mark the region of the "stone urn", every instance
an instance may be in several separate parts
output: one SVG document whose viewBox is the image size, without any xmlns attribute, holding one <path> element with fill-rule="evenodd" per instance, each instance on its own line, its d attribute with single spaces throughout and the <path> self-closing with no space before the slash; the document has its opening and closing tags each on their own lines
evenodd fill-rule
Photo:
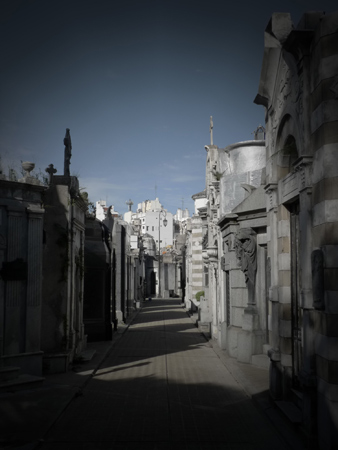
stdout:
<svg viewBox="0 0 338 450">
<path fill-rule="evenodd" d="M 23 162 L 22 163 L 22 167 L 26 172 L 25 176 L 30 177 L 30 172 L 35 168 L 35 164 L 31 162 L 25 161 Z"/>
<path fill-rule="evenodd" d="M 218 257 L 218 248 L 215 244 L 214 246 L 209 246 L 207 249 L 207 253 L 210 261 L 217 261 Z"/>
</svg>

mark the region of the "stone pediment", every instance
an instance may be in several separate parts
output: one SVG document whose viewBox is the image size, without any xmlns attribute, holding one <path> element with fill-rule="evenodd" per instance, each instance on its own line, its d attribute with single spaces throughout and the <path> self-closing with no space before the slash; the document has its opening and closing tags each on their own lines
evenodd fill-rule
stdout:
<svg viewBox="0 0 338 450">
<path fill-rule="evenodd" d="M 252 190 L 251 194 L 247 197 L 238 205 L 232 210 L 232 213 L 239 215 L 248 213 L 258 211 L 266 210 L 266 194 L 263 186 L 262 185 L 257 188 Z"/>
</svg>

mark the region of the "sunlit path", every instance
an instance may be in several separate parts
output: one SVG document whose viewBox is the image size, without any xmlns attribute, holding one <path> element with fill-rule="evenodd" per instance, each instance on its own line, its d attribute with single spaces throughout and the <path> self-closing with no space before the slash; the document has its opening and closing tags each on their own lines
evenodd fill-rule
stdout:
<svg viewBox="0 0 338 450">
<path fill-rule="evenodd" d="M 157 300 L 146 303 L 127 332 L 118 343 L 114 345 L 111 352 L 86 387 L 83 394 L 74 400 L 47 435 L 41 447 L 46 450 L 63 449 L 193 449 L 256 450 L 269 449 L 280 450 L 288 448 L 256 409 L 250 400 L 236 382 L 182 308 L 179 300 Z"/>
</svg>

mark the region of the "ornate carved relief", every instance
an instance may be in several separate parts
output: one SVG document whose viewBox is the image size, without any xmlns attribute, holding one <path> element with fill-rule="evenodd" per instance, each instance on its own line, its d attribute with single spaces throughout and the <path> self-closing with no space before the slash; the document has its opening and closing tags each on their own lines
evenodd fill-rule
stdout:
<svg viewBox="0 0 338 450">
<path fill-rule="evenodd" d="M 301 192 L 305 190 L 309 193 L 313 192 L 312 191 L 311 172 L 311 167 L 313 158 L 310 156 L 304 156 L 297 162 L 299 163 L 295 164 L 295 169 L 298 173 L 299 191 Z"/>
<path fill-rule="evenodd" d="M 238 260 L 238 263 L 245 276 L 246 282 L 250 281 L 254 284 L 257 266 L 256 255 L 256 233 L 250 228 L 244 228 L 237 233 L 235 237 L 235 246 L 236 256 Z"/>
<path fill-rule="evenodd" d="M 271 146 L 273 150 L 276 144 L 277 132 L 287 104 L 292 104 L 298 116 L 303 115 L 303 104 L 302 100 L 303 90 L 303 75 L 299 76 L 296 71 L 292 71 L 285 61 L 283 61 L 280 70 L 280 74 L 279 81 L 276 86 L 276 95 L 272 105 L 273 109 L 270 115 L 271 131 Z M 304 121 L 300 120 L 300 124 Z M 302 135 L 303 130 L 300 130 Z"/>
</svg>

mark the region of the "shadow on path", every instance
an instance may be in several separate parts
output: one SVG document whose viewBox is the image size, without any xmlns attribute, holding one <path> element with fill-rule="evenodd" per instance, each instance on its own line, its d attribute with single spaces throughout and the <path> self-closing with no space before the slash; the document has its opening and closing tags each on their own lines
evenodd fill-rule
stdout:
<svg viewBox="0 0 338 450">
<path fill-rule="evenodd" d="M 60 448 L 71 449 L 174 449 L 236 450 L 271 449 L 280 450 L 289 448 L 270 425 L 258 412 L 248 397 L 231 375 L 204 337 L 194 326 L 177 300 L 158 300 L 147 303 L 122 338 L 111 350 L 83 391 L 71 404 L 46 436 L 39 448 L 49 450 Z"/>
</svg>

